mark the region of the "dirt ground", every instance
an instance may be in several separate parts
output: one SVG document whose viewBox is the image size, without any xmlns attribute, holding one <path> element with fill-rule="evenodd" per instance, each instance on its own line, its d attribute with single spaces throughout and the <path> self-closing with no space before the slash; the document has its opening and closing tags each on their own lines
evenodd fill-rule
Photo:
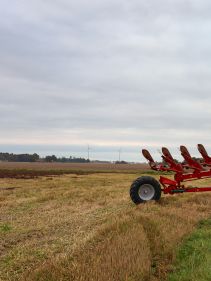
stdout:
<svg viewBox="0 0 211 281">
<path fill-rule="evenodd" d="M 48 169 L 46 170 L 63 169 L 61 170 L 69 169 L 78 170 L 76 169 L 89 170 L 138 170 L 142 170 L 149 169 L 149 168 L 148 164 L 142 163 L 144 164 L 128 164 L 98 163 L 60 163 L 34 162 L 36 163 L 30 162 L 0 162 L 0 169 L 28 169 L 39 170 L 43 170 Z"/>
</svg>

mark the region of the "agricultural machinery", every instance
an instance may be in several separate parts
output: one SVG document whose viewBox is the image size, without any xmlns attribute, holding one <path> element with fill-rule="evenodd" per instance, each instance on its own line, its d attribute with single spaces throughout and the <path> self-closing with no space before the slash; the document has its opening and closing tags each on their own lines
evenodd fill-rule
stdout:
<svg viewBox="0 0 211 281">
<path fill-rule="evenodd" d="M 156 171 L 165 172 L 173 172 L 174 176 L 174 180 L 160 175 L 159 182 L 154 178 L 150 176 L 143 176 L 136 179 L 132 184 L 130 190 L 130 196 L 132 200 L 135 204 L 139 204 L 151 200 L 159 200 L 162 192 L 165 194 L 178 194 L 186 192 L 202 192 L 211 191 L 211 187 L 186 187 L 184 184 L 185 182 L 207 178 L 211 178 L 211 157 L 210 157 L 202 144 L 198 144 L 198 150 L 202 157 L 199 161 L 194 158 L 192 158 L 188 150 L 185 146 L 180 146 L 180 150 L 181 154 L 184 159 L 183 163 L 178 163 L 172 156 L 168 149 L 165 147 L 162 148 L 162 164 L 157 164 L 153 159 L 151 155 L 148 150 L 144 149 L 142 151 L 143 155 L 147 160 L 151 169 Z"/>
</svg>

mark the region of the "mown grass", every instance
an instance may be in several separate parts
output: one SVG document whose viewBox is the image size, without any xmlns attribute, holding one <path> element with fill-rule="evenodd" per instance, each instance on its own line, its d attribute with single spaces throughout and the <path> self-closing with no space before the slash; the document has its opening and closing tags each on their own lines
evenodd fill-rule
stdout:
<svg viewBox="0 0 211 281">
<path fill-rule="evenodd" d="M 195 194 L 185 194 L 163 197 L 159 203 L 151 202 L 136 207 L 129 198 L 129 187 L 137 175 L 121 173 L 93 173 L 84 175 L 69 174 L 56 177 L 40 177 L 33 179 L 0 179 L 0 281 L 60 281 L 64 280 L 85 281 L 134 281 L 165 280 L 175 258 L 175 249 L 184 237 L 192 232 L 199 221 L 208 218 L 211 212 L 211 193 Z M 210 181 L 198 181 L 201 185 Z"/>
<path fill-rule="evenodd" d="M 211 281 L 211 219 L 207 219 L 209 220 L 204 220 L 200 222 L 196 230 L 186 239 L 178 251 L 177 258 L 173 272 L 169 276 L 169 281 Z"/>
</svg>

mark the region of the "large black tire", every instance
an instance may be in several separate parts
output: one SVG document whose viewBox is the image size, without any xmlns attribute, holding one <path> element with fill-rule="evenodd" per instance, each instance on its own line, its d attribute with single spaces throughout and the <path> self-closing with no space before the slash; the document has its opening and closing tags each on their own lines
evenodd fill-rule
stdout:
<svg viewBox="0 0 211 281">
<path fill-rule="evenodd" d="M 144 176 L 137 178 L 132 184 L 130 190 L 130 196 L 132 200 L 135 204 L 138 204 L 146 202 L 150 200 L 159 200 L 161 196 L 161 188 L 160 184 L 155 178 L 148 176 Z"/>
</svg>

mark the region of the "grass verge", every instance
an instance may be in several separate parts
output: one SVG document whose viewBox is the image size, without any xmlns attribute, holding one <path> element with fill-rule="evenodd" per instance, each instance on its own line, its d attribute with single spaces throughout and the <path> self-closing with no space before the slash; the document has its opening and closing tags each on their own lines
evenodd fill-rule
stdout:
<svg viewBox="0 0 211 281">
<path fill-rule="evenodd" d="M 201 221 L 198 226 L 197 230 L 187 239 L 179 250 L 177 256 L 176 263 L 173 271 L 170 275 L 168 280 L 171 281 L 211 281 L 211 217 L 210 219 Z"/>
</svg>

